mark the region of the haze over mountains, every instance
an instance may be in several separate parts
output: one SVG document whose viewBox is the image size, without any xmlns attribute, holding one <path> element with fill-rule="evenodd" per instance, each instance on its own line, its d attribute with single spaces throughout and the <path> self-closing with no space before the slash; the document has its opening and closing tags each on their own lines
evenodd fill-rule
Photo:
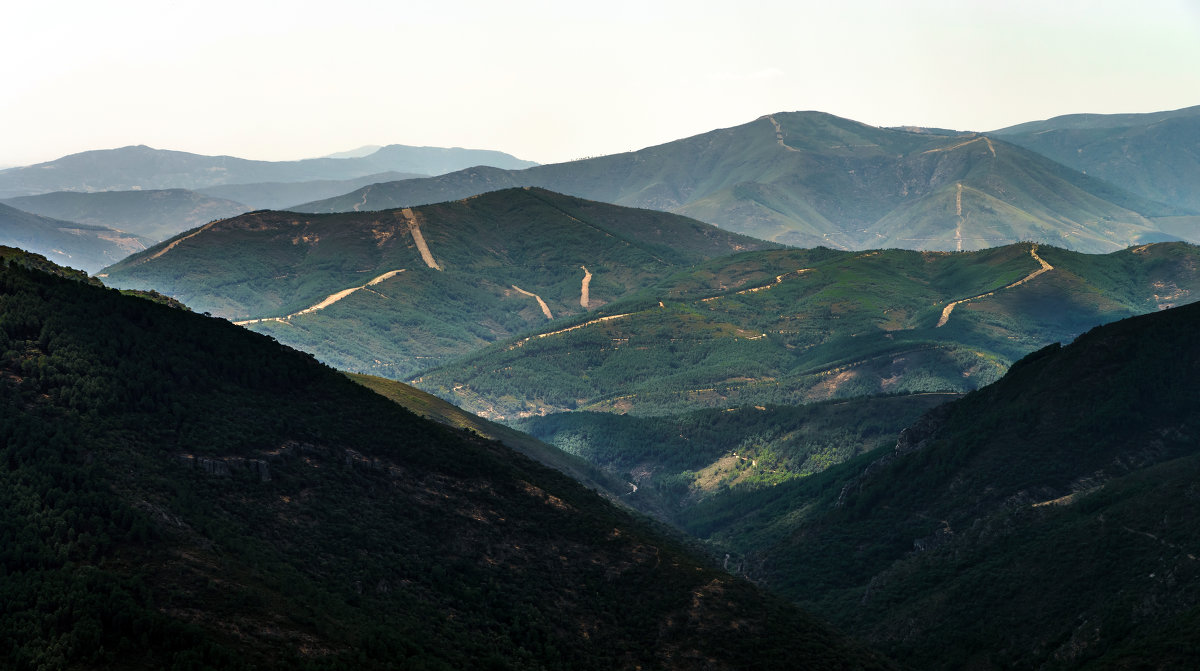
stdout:
<svg viewBox="0 0 1200 671">
<path fill-rule="evenodd" d="M 516 171 L 474 168 L 438 177 L 374 185 L 337 198 L 305 204 L 293 209 L 315 212 L 394 208 L 465 197 L 498 188 L 531 185 L 604 202 L 672 211 L 752 236 L 800 246 L 822 245 L 850 249 L 894 247 L 969 251 L 1028 239 L 1087 252 L 1109 252 L 1130 244 L 1169 239 L 1150 218 L 1189 213 L 1183 208 L 1150 201 L 991 136 L 968 133 L 934 133 L 878 128 L 815 111 L 769 115 L 735 128 L 719 130 L 638 151 Z"/>
<path fill-rule="evenodd" d="M 94 272 L 132 253 L 145 249 L 151 240 L 102 226 L 65 221 L 37 215 L 0 203 L 0 245 L 40 250 L 57 263 Z"/>
<path fill-rule="evenodd" d="M 27 212 L 69 221 L 117 229 L 156 242 L 217 219 L 222 219 L 245 212 L 248 208 L 241 203 L 213 197 L 183 189 L 108 191 L 89 193 L 64 191 L 6 199 L 3 203 Z"/>
<path fill-rule="evenodd" d="M 345 159 L 323 158 L 294 161 L 259 161 L 226 156 L 206 156 L 184 152 L 154 149 L 143 145 L 83 152 L 44 163 L 0 171 L 0 198 L 60 191 L 97 191 L 176 188 L 195 189 L 218 185 L 269 182 L 299 182 L 315 180 L 342 180 L 391 171 L 432 175 L 481 164 L 493 164 L 513 169 L 536 165 L 496 151 L 395 145 L 385 146 L 366 156 Z"/>
</svg>

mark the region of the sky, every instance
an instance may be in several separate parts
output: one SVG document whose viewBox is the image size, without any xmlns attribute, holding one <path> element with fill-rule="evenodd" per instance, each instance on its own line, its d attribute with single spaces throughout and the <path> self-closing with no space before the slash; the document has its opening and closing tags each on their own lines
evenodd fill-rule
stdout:
<svg viewBox="0 0 1200 671">
<path fill-rule="evenodd" d="M 306 159 L 374 143 L 496 149 L 542 163 L 627 151 L 742 123 L 776 111 L 819 110 L 878 126 L 916 125 L 985 131 L 1068 113 L 1148 112 L 1200 105 L 1200 0 L 1019 0 L 673 1 L 395 0 L 281 1 L 46 0 L 8 3 L 0 28 L 0 166 L 26 165 L 81 151 L 133 145 L 270 160 Z"/>
</svg>

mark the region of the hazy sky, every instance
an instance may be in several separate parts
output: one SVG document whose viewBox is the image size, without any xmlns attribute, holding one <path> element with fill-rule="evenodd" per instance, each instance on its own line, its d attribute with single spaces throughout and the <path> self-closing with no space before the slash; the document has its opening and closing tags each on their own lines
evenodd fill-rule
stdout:
<svg viewBox="0 0 1200 671">
<path fill-rule="evenodd" d="M 316 156 L 372 143 L 491 148 L 543 163 L 624 151 L 747 122 L 769 112 L 816 109 L 876 125 L 919 125 L 984 130 L 1067 113 L 1156 111 L 1200 104 L 1200 0 L 961 0 L 755 1 L 425 1 L 421 2 L 208 0 L 201 2 L 43 0 L 6 3 L 0 28 L 0 165 L 28 164 L 83 150 L 135 145 L 275 160 Z"/>
</svg>

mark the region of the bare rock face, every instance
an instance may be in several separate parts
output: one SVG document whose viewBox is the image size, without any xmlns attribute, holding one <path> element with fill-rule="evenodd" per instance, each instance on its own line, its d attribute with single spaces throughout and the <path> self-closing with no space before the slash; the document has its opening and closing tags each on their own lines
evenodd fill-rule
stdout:
<svg viewBox="0 0 1200 671">
<path fill-rule="evenodd" d="M 230 469 L 225 460 L 220 459 L 202 458 L 195 459 L 197 466 L 209 474 L 212 475 L 227 477 L 231 475 Z"/>
</svg>

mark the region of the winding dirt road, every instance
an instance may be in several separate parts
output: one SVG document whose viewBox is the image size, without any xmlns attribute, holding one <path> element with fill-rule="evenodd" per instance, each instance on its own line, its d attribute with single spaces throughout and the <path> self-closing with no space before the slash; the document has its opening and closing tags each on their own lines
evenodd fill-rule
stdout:
<svg viewBox="0 0 1200 671">
<path fill-rule="evenodd" d="M 283 317 L 272 317 L 246 320 L 233 322 L 237 325 L 245 325 L 262 322 L 273 321 L 284 323 L 294 317 L 318 311 L 327 308 L 357 291 L 376 285 L 404 271 L 404 269 L 397 269 L 383 274 L 360 286 L 347 289 L 331 294 L 317 304 Z"/>
<path fill-rule="evenodd" d="M 946 305 L 935 328 L 940 328 L 946 324 L 954 308 L 958 304 L 972 301 L 993 295 L 998 291 L 1015 288 L 1030 281 L 1054 268 L 1037 254 L 1037 244 L 1032 244 L 1030 250 L 1031 257 L 1040 264 L 1039 268 L 1023 278 L 1000 289 L 950 303 Z"/>
</svg>

